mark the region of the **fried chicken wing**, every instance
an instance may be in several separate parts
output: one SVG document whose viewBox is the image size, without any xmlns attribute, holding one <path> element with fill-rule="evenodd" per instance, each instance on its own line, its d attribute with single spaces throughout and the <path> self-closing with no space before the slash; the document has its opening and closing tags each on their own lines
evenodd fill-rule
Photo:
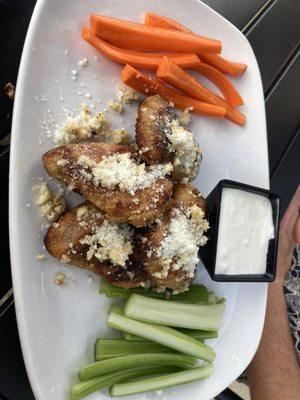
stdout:
<svg viewBox="0 0 300 400">
<path fill-rule="evenodd" d="M 130 288 L 139 286 L 145 279 L 146 275 L 141 265 L 139 246 L 133 233 L 128 236 L 130 242 L 123 241 L 123 248 L 120 248 L 120 241 L 117 241 L 117 233 L 124 234 L 124 229 L 127 229 L 127 224 L 120 224 L 120 232 L 118 232 L 118 223 L 108 223 L 104 216 L 99 209 L 89 202 L 85 202 L 67 212 L 53 225 L 49 229 L 44 239 L 44 243 L 47 250 L 51 255 L 65 262 L 90 271 L 104 277 L 108 281 L 117 286 L 125 288 Z M 110 243 L 107 246 L 102 234 L 109 236 Z M 105 230 L 101 230 L 106 222 Z M 123 251 L 125 257 L 120 257 Z M 115 240 L 115 244 L 111 242 Z M 112 239 L 113 234 L 115 239 Z M 119 265 L 118 262 L 124 265 Z"/>
<path fill-rule="evenodd" d="M 169 288 L 178 291 L 185 291 L 195 276 L 195 267 L 198 261 L 198 246 L 206 244 L 206 238 L 203 234 L 208 228 L 208 222 L 204 219 L 205 205 L 205 201 L 197 189 L 190 185 L 184 184 L 178 184 L 174 186 L 174 192 L 172 198 L 168 203 L 163 216 L 156 226 L 152 228 L 146 236 L 145 243 L 143 251 L 144 255 L 144 268 L 147 272 L 149 280 L 156 286 L 160 288 Z"/>
<path fill-rule="evenodd" d="M 150 165 L 161 163 L 165 163 L 173 161 L 174 156 L 170 149 L 170 144 L 167 138 L 166 133 L 170 131 L 170 126 L 171 120 L 175 118 L 173 110 L 163 98 L 157 95 L 148 97 L 140 103 L 137 114 L 136 131 L 136 142 L 140 150 L 141 158 Z"/>
<path fill-rule="evenodd" d="M 194 180 L 198 172 L 201 161 L 201 148 L 195 140 L 192 133 L 182 127 L 172 109 L 165 100 L 158 95 L 148 97 L 140 103 L 137 114 L 136 133 L 136 142 L 140 149 L 141 158 L 150 165 L 162 163 L 172 162 L 174 167 L 172 176 L 174 180 L 180 181 L 185 178 L 189 181 Z"/>
<path fill-rule="evenodd" d="M 146 226 L 161 214 L 167 201 L 172 196 L 173 183 L 162 171 L 162 166 L 148 167 L 153 169 L 148 172 L 147 168 L 139 163 L 135 147 L 128 145 L 120 145 L 105 143 L 87 143 L 85 144 L 71 144 L 54 148 L 43 155 L 44 166 L 48 174 L 64 182 L 69 188 L 77 192 L 105 212 L 109 220 L 121 222 L 128 222 L 137 227 Z M 129 167 L 135 166 L 137 175 L 133 178 L 138 178 L 146 183 L 143 188 L 132 191 L 121 190 L 119 186 L 131 183 L 132 178 L 126 166 L 129 162 Z M 103 161 L 104 165 L 100 169 L 98 164 Z M 115 155 L 119 158 L 111 160 Z M 125 157 L 124 167 L 122 157 Z"/>
</svg>

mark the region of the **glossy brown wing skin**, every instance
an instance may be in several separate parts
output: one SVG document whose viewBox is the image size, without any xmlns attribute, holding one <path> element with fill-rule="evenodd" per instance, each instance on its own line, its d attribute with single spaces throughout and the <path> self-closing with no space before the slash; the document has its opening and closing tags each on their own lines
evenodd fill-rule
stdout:
<svg viewBox="0 0 300 400">
<path fill-rule="evenodd" d="M 61 260 L 67 260 L 68 264 L 76 266 L 80 268 L 85 269 L 102 276 L 114 285 L 125 288 L 130 288 L 139 286 L 145 279 L 146 275 L 141 265 L 139 254 L 139 246 L 134 246 L 134 252 L 130 257 L 130 261 L 125 269 L 121 267 L 112 265 L 110 262 L 101 262 L 94 257 L 90 260 L 87 260 L 87 246 L 80 243 L 80 240 L 92 233 L 92 226 L 101 225 L 104 217 L 99 211 L 91 202 L 86 202 L 65 213 L 54 225 L 50 227 L 44 239 L 44 243 L 47 250 L 51 255 Z M 83 218 L 78 219 L 77 210 L 84 207 L 88 210 Z"/>
<path fill-rule="evenodd" d="M 205 214 L 206 210 L 206 202 L 204 198 L 198 190 L 193 186 L 189 184 L 175 184 L 173 192 L 172 199 L 171 201 L 173 205 L 176 204 L 181 204 L 186 208 L 193 206 L 191 205 L 196 205 L 204 211 Z"/>
<path fill-rule="evenodd" d="M 202 157 L 200 148 L 196 140 L 193 139 L 193 145 L 195 153 L 195 159 L 190 172 L 187 171 L 182 164 L 177 164 L 174 159 L 175 154 L 171 150 L 170 143 L 167 135 L 171 134 L 171 122 L 177 118 L 173 111 L 173 108 L 169 106 L 167 102 L 158 95 L 148 97 L 140 103 L 137 114 L 136 131 L 136 141 L 139 148 L 141 158 L 149 165 L 172 162 L 174 167 L 172 175 L 173 179 L 179 182 L 186 177 L 190 181 L 194 180 L 198 173 Z"/>
<path fill-rule="evenodd" d="M 160 258 L 156 256 L 156 250 L 160 247 L 161 242 L 168 231 L 168 225 L 172 216 L 172 214 L 175 208 L 186 209 L 192 205 L 196 205 L 204 211 L 206 210 L 205 201 L 197 189 L 190 185 L 186 184 L 175 184 L 172 198 L 168 203 L 163 217 L 161 223 L 152 229 L 147 236 L 148 239 L 145 246 L 144 253 L 144 268 L 148 274 L 148 278 L 155 286 L 168 288 L 177 290 L 181 290 L 191 283 L 192 279 L 187 276 L 186 272 L 181 269 L 175 271 L 169 269 L 167 277 L 159 277 L 155 276 L 156 273 L 160 273 L 163 269 L 164 261 Z"/>
<path fill-rule="evenodd" d="M 148 97 L 140 103 L 137 114 L 136 131 L 136 141 L 140 151 L 141 158 L 149 165 L 155 165 L 155 164 L 172 162 L 173 158 L 173 154 L 169 149 L 169 143 L 166 136 L 167 131 L 170 130 L 170 121 L 175 117 L 171 107 L 169 107 L 167 102 L 159 96 L 156 95 Z"/>
<path fill-rule="evenodd" d="M 156 180 L 151 186 L 145 189 L 136 191 L 134 195 L 115 189 L 107 189 L 94 184 L 93 180 L 85 180 L 81 173 L 82 167 L 77 164 L 78 158 L 82 155 L 88 156 L 97 163 L 104 157 L 118 153 L 125 153 L 130 152 L 135 156 L 136 149 L 133 146 L 104 143 L 87 143 L 85 144 L 72 144 L 58 147 L 51 150 L 43 155 L 44 166 L 50 176 L 55 177 L 71 187 L 85 198 L 90 201 L 106 213 L 107 219 L 119 222 L 127 222 L 137 227 L 147 226 L 160 215 L 164 208 L 166 201 L 172 196 L 173 184 L 169 178 Z M 62 159 L 63 165 L 60 164 Z"/>
</svg>

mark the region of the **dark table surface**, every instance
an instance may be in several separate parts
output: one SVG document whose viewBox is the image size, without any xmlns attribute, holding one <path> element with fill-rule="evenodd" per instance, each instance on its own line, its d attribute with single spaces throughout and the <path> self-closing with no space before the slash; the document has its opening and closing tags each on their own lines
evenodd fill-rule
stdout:
<svg viewBox="0 0 300 400">
<path fill-rule="evenodd" d="M 263 83 L 267 116 L 271 189 L 279 193 L 282 199 L 282 213 L 284 212 L 292 195 L 299 183 L 300 173 L 300 53 L 300 31 L 299 27 L 300 15 L 300 0 L 205 0 L 206 3 L 230 21 L 246 35 L 254 50 L 260 67 Z M 31 391 L 24 366 L 18 337 L 11 285 L 8 238 L 8 186 L 9 140 L 13 103 L 5 93 L 4 87 L 7 82 L 16 83 L 18 69 L 22 48 L 30 19 L 36 0 L 0 0 L 0 46 L 1 50 L 0 65 L 0 227 L 1 236 L 0 247 L 1 260 L 0 277 L 0 400 L 33 400 L 33 395 Z M 218 399 L 227 400 L 238 399 L 226 390 Z"/>
</svg>

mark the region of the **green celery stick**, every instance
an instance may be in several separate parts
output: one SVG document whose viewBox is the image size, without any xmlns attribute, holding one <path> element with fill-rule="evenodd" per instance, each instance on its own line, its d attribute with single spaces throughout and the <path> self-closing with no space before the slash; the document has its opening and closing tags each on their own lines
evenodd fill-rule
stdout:
<svg viewBox="0 0 300 400">
<path fill-rule="evenodd" d="M 184 328 L 177 328 L 177 330 L 195 339 L 201 340 L 206 339 L 218 338 L 218 334 L 217 331 L 213 331 L 197 330 L 190 329 Z"/>
<path fill-rule="evenodd" d="M 110 339 L 98 338 L 96 341 L 94 351 L 95 361 L 103 360 L 109 358 L 128 355 L 133 354 L 148 353 L 165 352 L 172 352 L 173 350 L 167 347 L 153 342 L 142 340 L 135 341 L 131 341 L 119 339 Z"/>
<path fill-rule="evenodd" d="M 222 316 L 224 309 L 224 304 L 205 305 L 195 304 L 188 304 L 176 302 L 169 302 L 162 300 L 150 298 L 136 294 L 132 294 L 129 298 L 124 308 L 124 313 L 126 317 L 137 320 L 154 324 L 193 329 L 207 330 L 211 331 L 212 330 L 216 331 L 220 328 L 222 320 Z"/>
<path fill-rule="evenodd" d="M 165 389 L 170 387 L 188 383 L 194 381 L 208 378 L 212 374 L 213 370 L 213 366 L 211 364 L 207 364 L 193 369 L 169 374 L 140 380 L 126 383 L 121 383 L 113 385 L 110 390 L 110 396 L 113 397 L 129 395 L 148 392 L 152 391 Z"/>
<path fill-rule="evenodd" d="M 189 291 L 173 295 L 169 293 L 161 294 L 154 292 L 150 289 L 140 288 L 126 289 L 117 287 L 102 279 L 100 283 L 100 294 L 106 294 L 107 297 L 118 297 L 127 298 L 133 293 L 137 293 L 149 297 L 168 300 L 190 303 L 201 303 L 206 304 L 214 301 L 215 296 L 213 292 L 208 292 L 206 287 L 203 285 L 190 285 Z"/>
<path fill-rule="evenodd" d="M 110 386 L 116 383 L 144 376 L 161 374 L 162 373 L 168 373 L 178 371 L 178 368 L 167 366 L 147 366 L 145 367 L 141 367 L 124 371 L 119 371 L 103 375 L 89 380 L 77 382 L 71 385 L 70 390 L 70 394 L 69 396 L 70 400 L 79 400 L 92 393 L 100 390 L 105 387 Z"/>
<path fill-rule="evenodd" d="M 218 333 L 215 331 L 210 331 L 194 330 L 182 328 L 177 328 L 176 330 L 185 334 L 195 339 L 202 341 L 206 339 L 218 338 Z M 123 339 L 127 341 L 144 341 L 144 339 L 140 337 L 126 333 L 123 333 Z"/>
<path fill-rule="evenodd" d="M 209 362 L 213 361 L 215 357 L 215 353 L 213 349 L 205 344 L 198 341 L 184 334 L 166 326 L 161 326 L 133 320 L 122 315 L 122 310 L 118 307 L 113 307 L 109 315 L 107 322 L 108 327 L 109 327 L 125 332 L 142 337 L 145 339 L 161 344 L 178 351 L 192 356 L 197 357 Z"/>
<path fill-rule="evenodd" d="M 99 361 L 82 367 L 79 372 L 79 380 L 87 380 L 108 373 L 141 366 L 158 365 L 166 365 L 178 367 L 184 369 L 193 368 L 196 364 L 197 358 L 181 354 L 163 353 L 143 353 L 139 354 L 136 354 L 125 356 L 116 357 Z"/>
</svg>

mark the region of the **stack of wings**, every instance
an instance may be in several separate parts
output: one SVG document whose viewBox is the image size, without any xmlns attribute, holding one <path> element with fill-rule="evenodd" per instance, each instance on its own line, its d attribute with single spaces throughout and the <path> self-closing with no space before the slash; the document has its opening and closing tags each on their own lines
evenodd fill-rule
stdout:
<svg viewBox="0 0 300 400">
<path fill-rule="evenodd" d="M 51 255 L 72 265 L 89 270 L 103 277 L 116 286 L 130 288 L 141 286 L 152 287 L 158 291 L 173 289 L 174 293 L 188 290 L 188 286 L 194 278 L 198 259 L 198 247 L 206 243 L 205 231 L 209 228 L 205 215 L 205 201 L 197 189 L 188 183 L 196 177 L 201 160 L 201 150 L 192 133 L 182 127 L 170 106 L 160 96 L 150 96 L 140 103 L 137 114 L 136 133 L 136 144 L 124 145 L 96 142 L 67 144 L 50 150 L 43 155 L 44 166 L 49 175 L 64 183 L 71 190 L 80 194 L 86 201 L 62 215 L 58 221 L 49 228 L 44 240 L 46 248 Z"/>
</svg>

